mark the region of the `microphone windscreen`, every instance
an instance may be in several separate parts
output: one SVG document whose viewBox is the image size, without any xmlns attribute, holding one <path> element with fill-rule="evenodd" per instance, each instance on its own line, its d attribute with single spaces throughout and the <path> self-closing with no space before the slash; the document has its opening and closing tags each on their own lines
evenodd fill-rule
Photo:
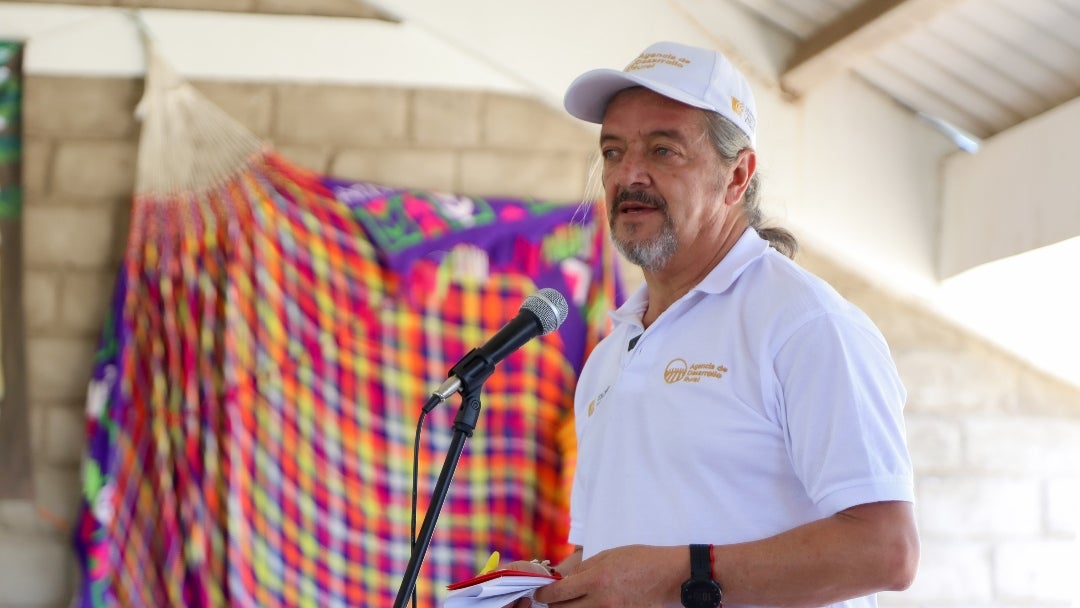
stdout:
<svg viewBox="0 0 1080 608">
<path fill-rule="evenodd" d="M 540 321 L 542 328 L 541 335 L 545 335 L 555 330 L 566 320 L 568 313 L 568 304 L 564 296 L 558 291 L 552 288 L 543 288 L 526 299 L 521 306 L 520 310 L 527 310 L 533 313 Z"/>
</svg>

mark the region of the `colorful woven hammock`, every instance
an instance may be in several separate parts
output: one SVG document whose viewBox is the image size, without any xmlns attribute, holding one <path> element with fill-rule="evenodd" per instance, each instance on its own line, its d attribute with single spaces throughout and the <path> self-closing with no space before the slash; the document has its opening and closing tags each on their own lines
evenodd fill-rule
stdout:
<svg viewBox="0 0 1080 608">
<path fill-rule="evenodd" d="M 541 287 L 555 287 L 569 298 L 572 311 L 560 330 L 531 342 L 506 359 L 484 386 L 481 420 L 462 457 L 416 587 L 420 606 L 438 606 L 449 582 L 470 576 L 493 548 L 509 559 L 564 555 L 574 448 L 571 395 L 581 363 L 606 326 L 606 314 L 618 298 L 613 258 L 592 207 L 505 199 L 479 199 L 395 189 L 316 176 L 242 136 L 220 141 L 221 171 L 153 172 L 161 159 L 140 151 L 140 184 L 134 201 L 128 246 L 88 394 L 88 446 L 83 468 L 84 502 L 74 539 L 82 571 L 79 606 L 380 607 L 392 604 L 410 555 L 410 486 L 415 426 L 422 403 L 455 362 L 513 318 L 523 300 Z M 173 80 L 167 88 L 148 83 L 143 140 L 168 131 L 156 122 L 187 108 L 184 120 L 221 120 L 191 88 Z M 428 416 L 420 448 L 420 518 L 449 444 L 457 401 L 452 400 Z M 204 130 L 221 140 L 219 123 Z"/>
</svg>

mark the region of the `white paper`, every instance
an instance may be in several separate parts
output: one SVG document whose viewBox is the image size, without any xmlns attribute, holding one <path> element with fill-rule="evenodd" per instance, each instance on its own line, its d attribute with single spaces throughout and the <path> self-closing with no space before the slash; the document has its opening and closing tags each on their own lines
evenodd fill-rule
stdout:
<svg viewBox="0 0 1080 608">
<path fill-rule="evenodd" d="M 536 589 L 551 583 L 554 579 L 546 577 L 524 576 L 514 576 L 510 575 L 496 578 L 467 587 L 450 591 L 444 604 L 444 608 L 502 608 L 524 597 L 532 597 Z M 546 608 L 544 604 L 534 602 L 533 607 Z"/>
</svg>

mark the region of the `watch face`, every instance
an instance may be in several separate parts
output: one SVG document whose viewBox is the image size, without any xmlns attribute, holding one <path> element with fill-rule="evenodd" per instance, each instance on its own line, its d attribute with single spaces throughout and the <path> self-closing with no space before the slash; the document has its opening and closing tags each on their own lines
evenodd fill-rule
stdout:
<svg viewBox="0 0 1080 608">
<path fill-rule="evenodd" d="M 682 589 L 681 598 L 683 606 L 687 608 L 715 608 L 720 605 L 721 597 L 721 593 L 719 585 L 714 580 L 689 580 L 683 584 Z"/>
</svg>

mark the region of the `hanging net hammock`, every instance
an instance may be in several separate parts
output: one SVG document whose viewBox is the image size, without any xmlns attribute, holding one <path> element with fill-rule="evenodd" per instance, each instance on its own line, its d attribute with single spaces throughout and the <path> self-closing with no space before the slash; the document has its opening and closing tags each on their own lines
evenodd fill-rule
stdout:
<svg viewBox="0 0 1080 608">
<path fill-rule="evenodd" d="M 82 575 L 78 603 L 85 607 L 310 606 L 391 607 L 409 558 L 412 454 L 419 407 L 455 362 L 512 318 L 525 298 L 543 286 L 566 293 L 572 311 L 560 330 L 533 341 L 505 360 L 484 387 L 484 408 L 476 433 L 466 446 L 417 584 L 418 606 L 439 606 L 448 583 L 471 576 L 493 548 L 509 559 L 566 554 L 568 484 L 573 462 L 572 393 L 580 365 L 605 328 L 605 313 L 617 300 L 614 260 L 590 205 L 562 205 L 530 200 L 469 198 L 335 179 L 302 169 L 270 149 L 176 75 L 149 44 L 147 84 L 139 112 L 143 121 L 129 239 L 88 392 L 84 495 L 75 540 Z M 426 418 L 420 449 L 418 514 L 422 517 L 449 442 L 457 402 L 452 400 Z"/>
</svg>

